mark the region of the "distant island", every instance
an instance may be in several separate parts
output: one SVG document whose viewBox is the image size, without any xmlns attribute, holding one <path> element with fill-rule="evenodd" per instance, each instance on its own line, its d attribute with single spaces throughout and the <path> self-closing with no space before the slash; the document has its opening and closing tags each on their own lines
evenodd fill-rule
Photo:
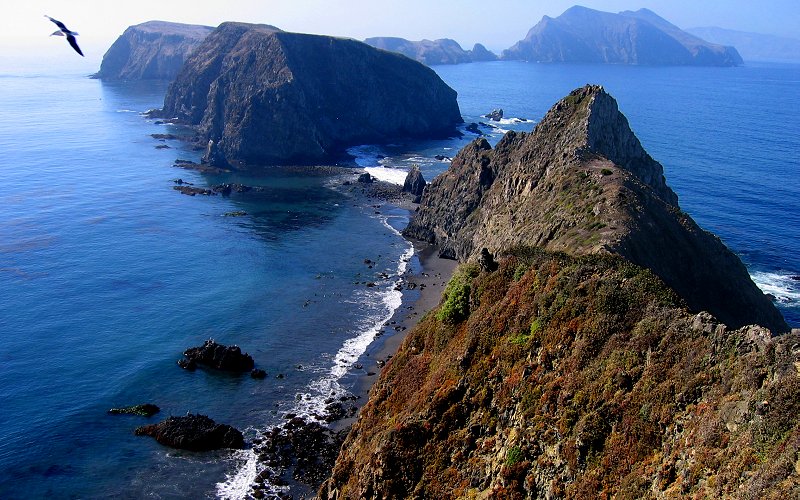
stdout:
<svg viewBox="0 0 800 500">
<path fill-rule="evenodd" d="M 800 39 L 763 34 L 738 31 L 714 27 L 699 27 L 685 30 L 692 34 L 714 43 L 735 46 L 745 61 L 796 62 L 800 62 Z"/>
<path fill-rule="evenodd" d="M 449 39 L 410 41 L 402 38 L 392 37 L 374 37 L 363 40 L 367 44 L 377 48 L 399 53 L 427 65 L 436 65 L 491 61 L 497 60 L 498 56 L 487 49 L 481 44 L 475 44 L 471 50 L 464 50 L 456 41 Z"/>
<path fill-rule="evenodd" d="M 93 77 L 111 80 L 135 80 L 152 79 L 171 80 L 177 75 L 187 58 L 214 28 L 207 26 L 158 21 L 150 21 L 127 28 L 104 55 L 100 69 Z"/>
<path fill-rule="evenodd" d="M 502 59 L 541 62 L 608 63 L 612 64 L 734 66 L 744 62 L 735 48 L 710 43 L 680 29 L 649 10 L 627 11 L 616 14 L 599 11 L 575 5 L 556 18 L 544 16 L 540 22 L 530 30 L 525 38 L 501 54 Z"/>
<path fill-rule="evenodd" d="M 189 58 L 169 88 L 160 115 L 195 127 L 200 143 L 207 146 L 204 162 L 217 166 L 310 164 L 340 160 L 348 147 L 368 143 L 379 143 L 405 137 L 444 137 L 456 134 L 456 125 L 462 122 L 455 91 L 446 85 L 434 71 L 424 65 L 397 54 L 376 49 L 357 40 L 286 32 L 272 26 L 226 22 L 210 33 Z"/>
</svg>

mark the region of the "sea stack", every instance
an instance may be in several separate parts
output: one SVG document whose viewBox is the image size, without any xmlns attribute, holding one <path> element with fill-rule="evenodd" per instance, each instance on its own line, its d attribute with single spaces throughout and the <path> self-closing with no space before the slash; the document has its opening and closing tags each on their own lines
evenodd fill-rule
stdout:
<svg viewBox="0 0 800 500">
<path fill-rule="evenodd" d="M 215 141 L 218 162 L 223 158 L 234 167 L 331 162 L 341 158 L 349 146 L 369 143 L 380 143 L 399 138 L 442 137 L 455 134 L 455 126 L 462 121 L 454 92 L 428 67 L 400 55 L 376 49 L 356 40 L 285 32 L 271 26 L 229 22 L 220 25 L 191 56 L 167 92 L 162 115 L 195 127 L 201 142 Z"/>
<path fill-rule="evenodd" d="M 171 80 L 176 76 L 187 58 L 214 28 L 207 26 L 185 24 L 161 21 L 149 21 L 128 28 L 112 45 L 104 55 L 100 69 L 93 77 L 108 80 L 133 80 L 152 79 Z"/>
<path fill-rule="evenodd" d="M 432 181 L 422 198 L 420 208 L 405 231 L 405 235 L 438 244 L 442 255 L 461 260 L 475 259 L 482 248 L 499 251 L 523 244 L 576 254 L 612 253 L 651 270 L 682 296 L 692 310 L 709 312 L 732 328 L 756 323 L 778 333 L 790 330 L 780 313 L 751 280 L 744 265 L 716 236 L 701 229 L 679 206 L 677 197 L 665 182 L 662 166 L 645 151 L 612 97 L 599 86 L 588 85 L 573 91 L 550 110 L 531 134 L 510 132 L 492 149 L 485 139 L 478 139 L 460 151 L 447 171 Z"/>
</svg>

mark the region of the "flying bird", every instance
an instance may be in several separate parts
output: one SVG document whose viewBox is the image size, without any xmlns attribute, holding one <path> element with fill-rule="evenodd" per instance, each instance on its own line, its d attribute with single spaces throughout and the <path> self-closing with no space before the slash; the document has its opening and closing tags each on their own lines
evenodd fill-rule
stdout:
<svg viewBox="0 0 800 500">
<path fill-rule="evenodd" d="M 69 29 L 61 22 L 47 15 L 45 15 L 48 19 L 58 26 L 59 30 L 58 30 L 51 34 L 51 36 L 66 36 L 67 40 L 70 45 L 79 55 L 84 56 L 75 38 L 79 34 L 76 32 L 74 32 Z"/>
</svg>

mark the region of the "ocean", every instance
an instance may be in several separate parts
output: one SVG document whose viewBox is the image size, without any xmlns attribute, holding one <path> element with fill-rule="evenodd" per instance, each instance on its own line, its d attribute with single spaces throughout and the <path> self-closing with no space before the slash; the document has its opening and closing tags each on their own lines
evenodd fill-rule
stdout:
<svg viewBox="0 0 800 500">
<path fill-rule="evenodd" d="M 252 452 L 189 453 L 164 448 L 151 439 L 132 435 L 135 427 L 173 415 L 201 413 L 244 430 L 247 440 L 283 421 L 285 413 L 314 414 L 329 397 L 347 394 L 364 374 L 361 366 L 383 324 L 406 299 L 394 287 L 406 273 L 420 271 L 410 244 L 398 234 L 411 214 L 403 209 L 369 203 L 343 188 L 341 176 L 304 175 L 292 170 L 268 170 L 258 175 L 211 175 L 173 167 L 176 159 L 198 160 L 200 154 L 180 141 L 155 139 L 151 134 L 180 134 L 186 131 L 145 118 L 142 113 L 163 103 L 164 82 L 105 83 L 75 72 L 0 66 L 0 290 L 0 498 L 166 498 L 241 497 L 256 471 Z M 584 83 L 600 83 L 614 97 L 647 151 L 664 166 L 667 182 L 679 195 L 681 207 L 741 256 L 758 286 L 773 296 L 790 325 L 800 326 L 800 159 L 800 66 L 750 64 L 737 68 L 671 68 L 493 62 L 433 68 L 458 94 L 464 122 L 488 122 L 481 115 L 501 107 L 506 117 L 486 132 L 493 143 L 507 130 L 530 130 L 556 100 Z M 419 164 L 427 180 L 447 169 L 448 160 L 475 136 L 467 132 L 462 138 L 352 148 L 354 163 L 378 177 L 401 182 L 411 164 Z M 209 339 L 242 346 L 269 375 L 266 380 L 181 369 L 175 364 L 185 349 Z M 185 196 L 172 189 L 177 178 L 203 188 L 226 181 L 265 187 L 246 196 Z M 162 413 L 152 418 L 107 415 L 107 409 L 146 402 L 158 404 Z"/>
</svg>

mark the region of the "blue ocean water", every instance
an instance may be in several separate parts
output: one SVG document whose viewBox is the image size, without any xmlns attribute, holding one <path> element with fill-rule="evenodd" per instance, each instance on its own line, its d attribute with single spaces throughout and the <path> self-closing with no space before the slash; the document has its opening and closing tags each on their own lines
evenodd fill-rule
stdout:
<svg viewBox="0 0 800 500">
<path fill-rule="evenodd" d="M 396 233 L 407 222 L 408 212 L 386 206 L 377 211 L 340 189 L 340 180 L 275 170 L 256 177 L 212 176 L 173 168 L 174 159 L 197 159 L 198 154 L 176 141 L 160 142 L 149 135 L 181 131 L 143 118 L 142 111 L 162 105 L 164 83 L 104 83 L 75 73 L 3 71 L 0 77 L 0 327 L 0 498 L 69 497 L 77 498 L 238 496 L 253 474 L 252 459 L 246 452 L 201 454 L 172 451 L 132 433 L 134 427 L 172 415 L 199 412 L 246 430 L 248 438 L 279 422 L 286 411 L 313 412 L 329 394 L 346 391 L 358 373 L 352 366 L 401 299 L 393 283 L 409 266 L 409 244 Z M 775 297 L 791 325 L 800 325 L 800 259 L 795 250 L 800 242 L 800 164 L 800 66 L 768 65 L 731 68 L 665 68 L 505 63 L 435 67 L 444 80 L 457 90 L 465 122 L 487 121 L 479 115 L 503 107 L 507 118 L 490 131 L 493 142 L 507 129 L 530 130 L 549 107 L 572 89 L 588 82 L 602 84 L 616 99 L 646 149 L 664 165 L 667 180 L 680 197 L 681 206 L 705 228 L 719 235 L 747 264 L 756 282 Z M 381 175 L 398 179 L 412 163 L 418 163 L 429 180 L 449 165 L 435 155 L 452 156 L 474 136 L 458 139 L 354 148 L 358 163 Z M 270 376 L 265 380 L 180 370 L 175 363 L 184 349 L 210 338 L 248 350 Z M 172 190 L 176 177 L 203 187 L 224 181 L 264 186 L 266 191 L 247 197 L 189 197 Z M 152 419 L 106 415 L 107 408 L 145 402 L 158 403 L 163 413 Z M 248 213 L 243 217 L 225 217 L 236 209 Z M 393 276 L 389 281 L 376 279 L 381 271 Z M 378 281 L 379 287 L 365 288 L 364 281 Z M 363 259 L 379 263 L 370 270 Z"/>
</svg>

